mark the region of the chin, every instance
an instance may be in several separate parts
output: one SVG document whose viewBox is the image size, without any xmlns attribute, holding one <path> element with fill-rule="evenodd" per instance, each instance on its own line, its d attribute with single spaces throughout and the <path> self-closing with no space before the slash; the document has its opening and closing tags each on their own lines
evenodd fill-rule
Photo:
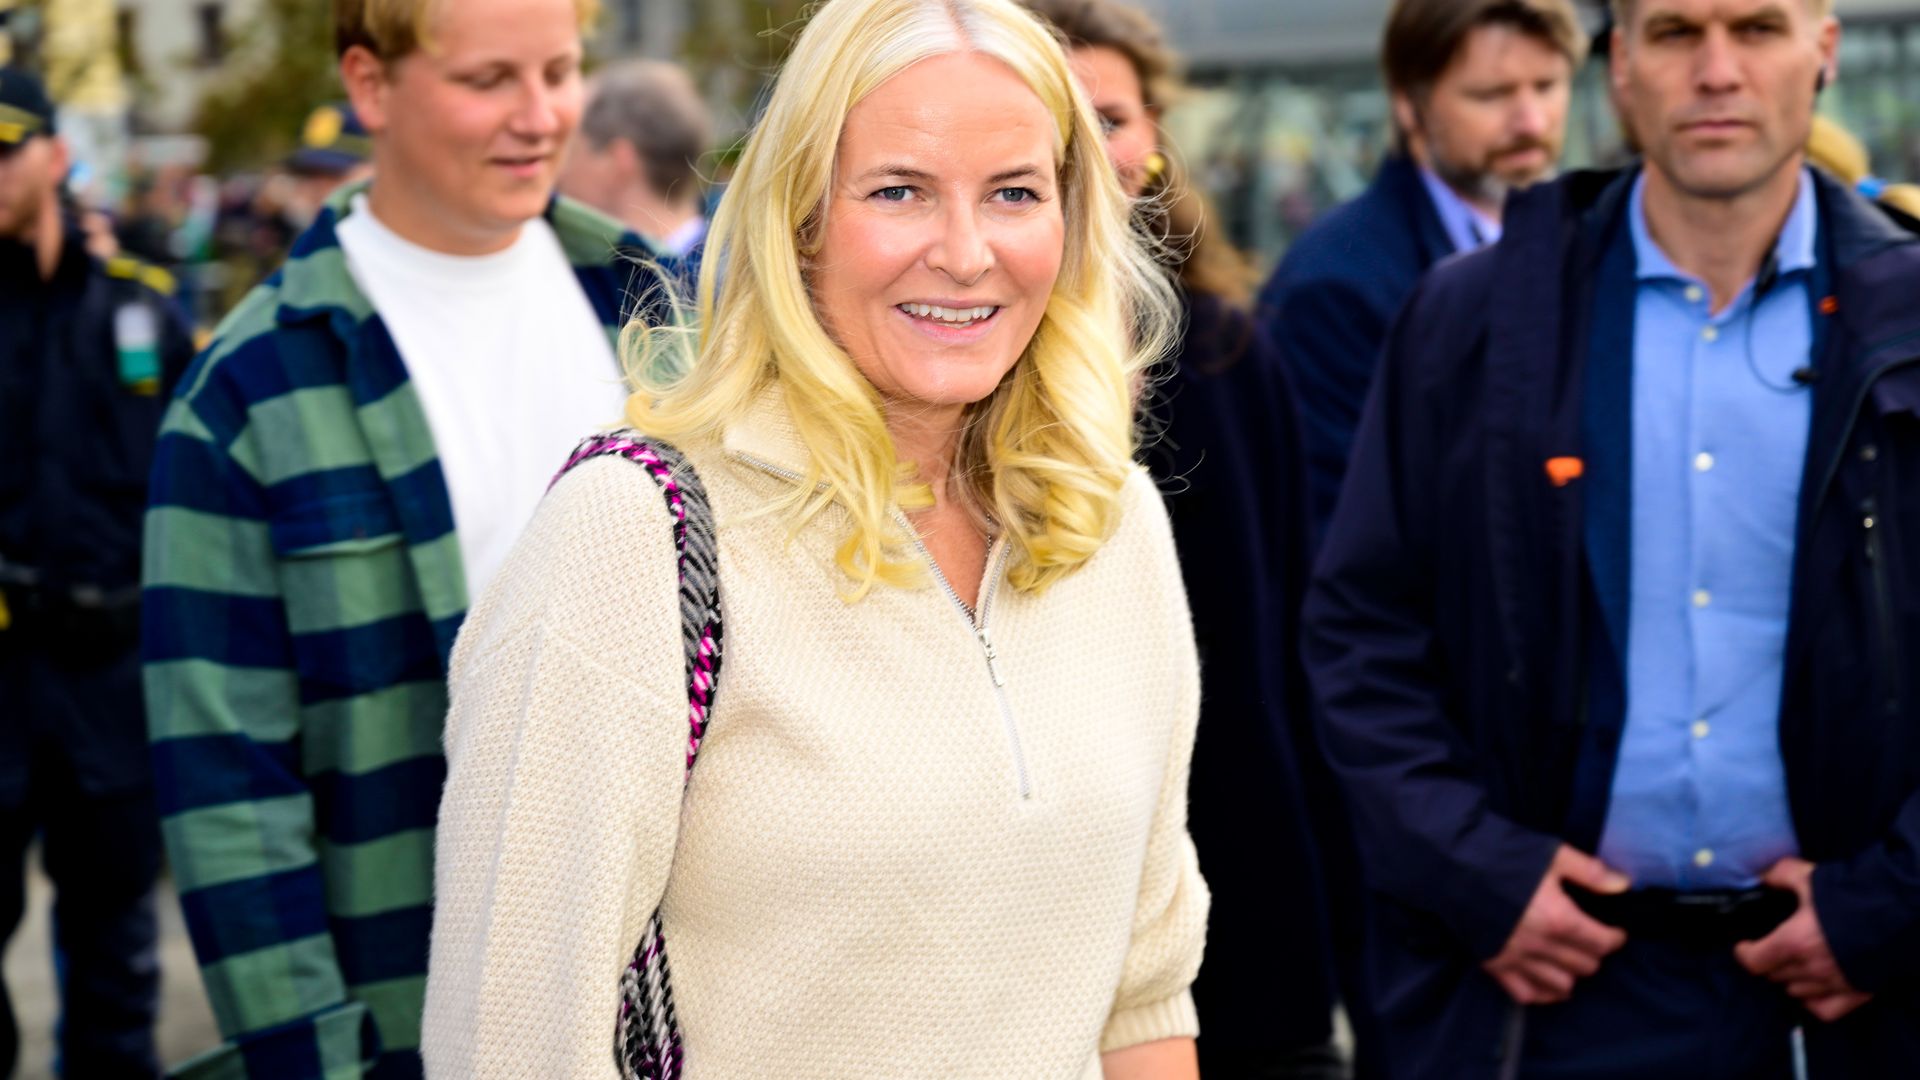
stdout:
<svg viewBox="0 0 1920 1080">
<path fill-rule="evenodd" d="M 1673 173 L 1674 184 L 1677 188 L 1697 198 L 1720 199 L 1734 198 L 1756 189 L 1773 177 L 1777 169 L 1746 162 L 1719 161 L 1681 164 Z"/>
<path fill-rule="evenodd" d="M 544 214 L 551 198 L 552 187 L 544 187 L 537 192 L 528 191 L 502 195 L 488 200 L 475 208 L 479 216 L 516 227 Z"/>
</svg>

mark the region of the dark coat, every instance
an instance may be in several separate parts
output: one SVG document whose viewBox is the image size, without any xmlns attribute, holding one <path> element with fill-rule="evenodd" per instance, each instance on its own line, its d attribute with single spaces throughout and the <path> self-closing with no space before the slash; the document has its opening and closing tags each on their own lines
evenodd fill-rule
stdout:
<svg viewBox="0 0 1920 1080">
<path fill-rule="evenodd" d="M 1319 538 L 1329 521 L 1346 467 L 1351 443 L 1389 325 L 1424 272 L 1455 250 L 1411 160 L 1396 155 L 1385 160 L 1366 192 L 1326 214 L 1293 243 L 1261 295 L 1261 320 L 1276 343 L 1288 377 L 1298 396 L 1309 483 L 1312 536 Z"/>
<path fill-rule="evenodd" d="M 1189 827 L 1212 893 L 1207 955 L 1194 989 L 1207 1051 L 1260 1057 L 1327 1042 L 1336 995 L 1314 836 L 1308 820 L 1308 774 L 1324 771 L 1310 747 L 1305 677 L 1297 661 L 1297 613 L 1306 577 L 1303 482 L 1294 405 L 1269 341 L 1248 316 L 1207 294 L 1188 294 L 1188 315 L 1177 363 L 1155 391 L 1149 414 L 1161 430 L 1143 456 L 1167 499 L 1203 665 L 1201 718 L 1191 771 Z"/>
<path fill-rule="evenodd" d="M 1583 436 L 1586 363 L 1601 257 L 1623 226 L 1629 176 L 1582 173 L 1513 197 L 1500 245 L 1447 263 L 1423 281 L 1391 335 L 1304 611 L 1307 664 L 1322 711 L 1325 749 L 1348 791 L 1373 900 L 1370 934 L 1375 1002 L 1387 1018 L 1395 1077 L 1491 1077 L 1506 999 L 1477 966 L 1502 948 L 1562 838 L 1593 844 L 1599 821 L 1576 811 L 1574 791 L 1596 756 L 1610 778 L 1622 713 L 1593 707 L 1603 684 L 1623 679 L 1617 659 L 1592 665 L 1597 635 L 1608 634 L 1583 514 L 1608 478 L 1594 464 L 1621 456 Z M 1802 497 L 1779 732 L 1801 853 L 1815 864 L 1815 906 L 1841 968 L 1876 1001 L 1837 1026 L 1810 1024 L 1814 1076 L 1891 1076 L 1920 1059 L 1920 685 L 1920 424 L 1920 241 L 1835 182 L 1817 179 L 1823 270 L 1834 304 L 1824 320 Z M 1546 461 L 1583 456 L 1589 475 L 1559 488 L 1548 480 Z"/>
<path fill-rule="evenodd" d="M 57 749 L 83 790 L 96 795 L 143 790 L 151 784 L 136 652 L 141 529 L 151 462 L 167 391 L 192 357 L 191 338 L 172 300 L 169 276 L 130 259 L 99 260 L 87 255 L 78 229 L 69 227 L 53 277 L 42 281 L 34 251 L 18 243 L 0 241 L 0 581 L 10 596 L 9 626 L 0 633 L 0 754 L 0 805 L 24 798 L 32 746 Z M 116 328 L 125 312 L 154 330 L 152 349 L 122 349 Z M 98 605 L 79 618 L 65 617 L 76 589 Z M 60 598 L 60 613 L 37 615 L 42 597 Z"/>
</svg>

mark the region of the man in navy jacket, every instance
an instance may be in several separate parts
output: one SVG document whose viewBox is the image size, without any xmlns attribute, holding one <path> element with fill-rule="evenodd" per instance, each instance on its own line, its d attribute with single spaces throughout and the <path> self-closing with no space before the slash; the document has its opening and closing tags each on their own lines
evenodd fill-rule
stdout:
<svg viewBox="0 0 1920 1080">
<path fill-rule="evenodd" d="M 1443 257 L 1497 240 L 1504 194 L 1549 175 L 1557 163 L 1564 133 L 1572 74 L 1586 57 L 1587 38 L 1570 0 L 1395 0 L 1382 32 L 1381 65 L 1391 96 L 1397 143 L 1365 193 L 1324 216 L 1295 241 L 1261 294 L 1261 311 L 1300 403 L 1315 540 L 1332 514 L 1353 435 L 1388 325 L 1421 276 Z"/>
<path fill-rule="evenodd" d="M 1801 1052 L 1821 1079 L 1905 1075 L 1920 1059 L 1920 699 L 1920 442 L 1920 241 L 1842 186 L 1805 170 L 1800 149 L 1838 40 L 1827 0 L 1631 0 L 1617 5 L 1613 88 L 1647 154 L 1644 170 L 1574 176 L 1511 200 L 1502 244 L 1442 266 L 1421 284 L 1391 335 L 1306 607 L 1308 665 L 1324 714 L 1325 747 L 1349 794 L 1369 886 L 1371 967 L 1395 1077 L 1786 1077 Z"/>
</svg>

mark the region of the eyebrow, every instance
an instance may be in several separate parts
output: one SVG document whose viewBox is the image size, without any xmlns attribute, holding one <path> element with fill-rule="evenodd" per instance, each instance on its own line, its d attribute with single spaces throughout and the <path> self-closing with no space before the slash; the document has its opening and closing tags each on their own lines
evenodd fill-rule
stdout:
<svg viewBox="0 0 1920 1080">
<path fill-rule="evenodd" d="M 938 178 L 925 170 L 903 164 L 889 163 L 877 166 L 862 173 L 855 179 L 856 183 L 882 178 L 894 178 L 924 182 L 934 182 Z M 995 185 L 1021 179 L 1039 179 L 1044 175 L 1038 167 L 1031 165 L 1023 165 L 995 173 L 987 178 L 988 185 Z"/>
</svg>

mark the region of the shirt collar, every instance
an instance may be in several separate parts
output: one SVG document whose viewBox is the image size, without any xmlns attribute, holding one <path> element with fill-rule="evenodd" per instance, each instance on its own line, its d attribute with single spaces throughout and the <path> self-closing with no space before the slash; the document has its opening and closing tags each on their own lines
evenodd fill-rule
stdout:
<svg viewBox="0 0 1920 1080">
<path fill-rule="evenodd" d="M 1489 218 L 1464 200 L 1452 187 L 1422 164 L 1418 169 L 1422 182 L 1436 210 L 1444 229 L 1457 252 L 1468 252 L 1499 240 L 1503 225 L 1496 219 Z"/>
<path fill-rule="evenodd" d="M 1818 216 L 1813 182 L 1803 166 L 1795 200 L 1774 247 L 1777 271 L 1781 275 L 1814 269 L 1816 263 L 1816 237 Z M 1645 217 L 1644 196 L 1646 175 L 1644 169 L 1635 180 L 1630 199 L 1629 221 L 1636 262 L 1636 278 L 1642 281 L 1666 279 L 1693 282 L 1694 278 L 1675 265 L 1652 237 Z"/>
</svg>

